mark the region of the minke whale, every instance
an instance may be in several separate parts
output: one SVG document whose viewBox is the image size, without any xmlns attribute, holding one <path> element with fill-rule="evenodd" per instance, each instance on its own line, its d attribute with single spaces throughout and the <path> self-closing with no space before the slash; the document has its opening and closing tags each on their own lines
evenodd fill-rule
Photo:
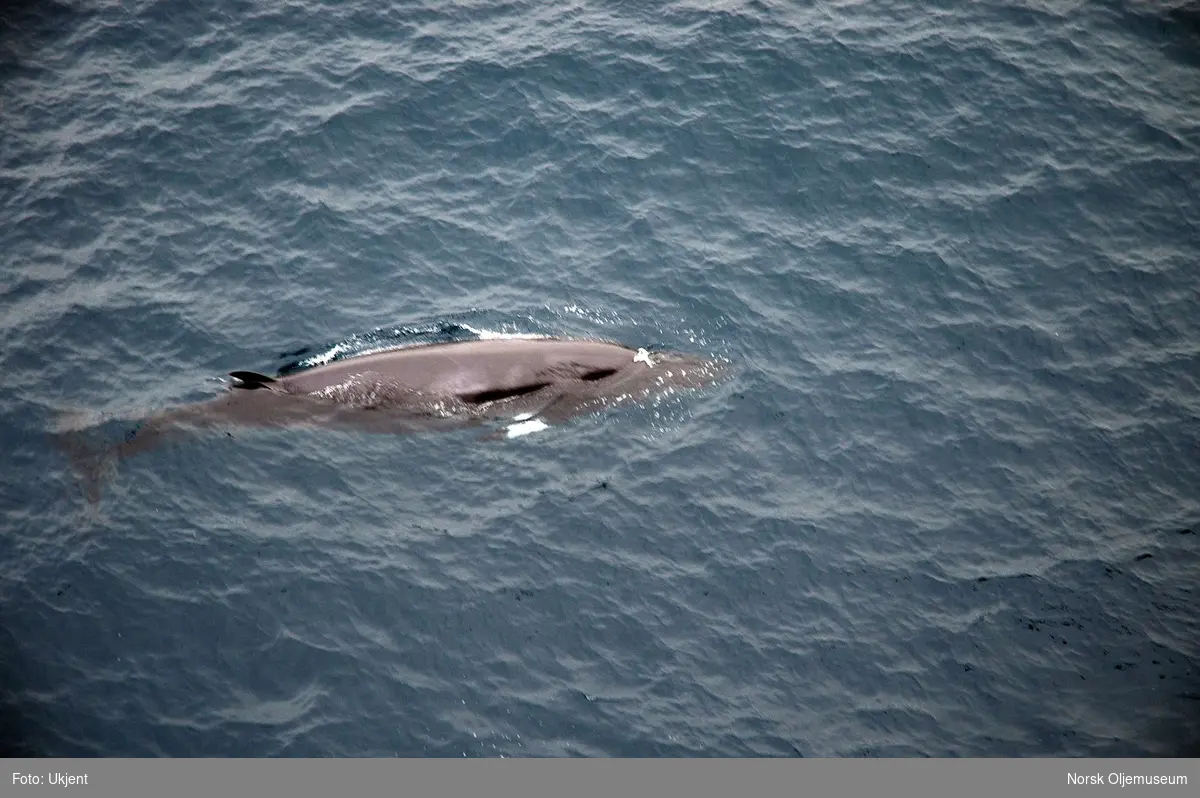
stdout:
<svg viewBox="0 0 1200 798">
<path fill-rule="evenodd" d="M 508 426 L 487 437 L 516 437 L 607 408 L 716 384 L 729 372 L 727 361 L 675 352 L 652 352 L 602 340 L 511 337 L 415 345 L 354 356 L 273 378 L 253 371 L 231 371 L 226 390 L 213 399 L 160 412 L 139 421 L 119 442 L 96 453 L 76 439 L 66 446 L 74 462 L 92 477 L 91 497 L 99 464 L 107 464 L 150 450 L 188 431 L 227 427 L 272 428 L 310 426 L 394 434 L 456 429 L 504 420 Z"/>
</svg>

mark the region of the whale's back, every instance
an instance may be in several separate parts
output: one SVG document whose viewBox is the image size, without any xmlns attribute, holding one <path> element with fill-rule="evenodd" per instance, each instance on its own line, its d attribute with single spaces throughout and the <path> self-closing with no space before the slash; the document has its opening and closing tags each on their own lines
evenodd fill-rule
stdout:
<svg viewBox="0 0 1200 798">
<path fill-rule="evenodd" d="M 439 397 L 454 397 L 473 403 L 524 394 L 567 381 L 602 379 L 633 363 L 634 352 L 626 347 L 606 342 L 557 339 L 499 339 L 427 345 L 368 354 L 317 367 L 282 378 L 279 382 L 286 392 L 316 396 L 338 394 L 340 398 L 356 390 L 370 390 L 385 386 L 391 391 L 410 392 Z"/>
</svg>

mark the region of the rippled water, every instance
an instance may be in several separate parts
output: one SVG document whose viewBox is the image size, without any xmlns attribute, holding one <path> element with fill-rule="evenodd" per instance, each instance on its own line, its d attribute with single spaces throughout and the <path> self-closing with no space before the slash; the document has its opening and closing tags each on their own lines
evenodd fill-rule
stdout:
<svg viewBox="0 0 1200 798">
<path fill-rule="evenodd" d="M 816 3 L 161 2 L 23 2 L 0 9 L 0 494 L 0 739 L 5 751 L 49 755 L 804 755 L 1196 755 L 1200 750 L 1200 69 L 1200 19 L 1191 3 Z M 466 433 L 389 437 L 309 430 L 207 435 L 125 463 L 99 505 L 89 505 L 49 433 L 62 416 L 119 417 L 212 395 L 230 369 L 271 370 L 444 330 L 596 336 L 721 356 L 737 363 L 737 380 L 701 395 L 601 414 L 500 444 Z"/>
</svg>

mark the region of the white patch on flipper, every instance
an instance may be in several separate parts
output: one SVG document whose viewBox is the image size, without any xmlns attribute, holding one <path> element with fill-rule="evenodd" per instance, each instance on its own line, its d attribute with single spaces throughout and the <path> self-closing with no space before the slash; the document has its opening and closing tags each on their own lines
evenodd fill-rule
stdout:
<svg viewBox="0 0 1200 798">
<path fill-rule="evenodd" d="M 519 422 L 526 421 L 532 418 L 534 414 L 531 412 L 524 413 L 513 416 L 513 420 Z"/>
<path fill-rule="evenodd" d="M 540 419 L 532 419 L 519 422 L 511 425 L 506 428 L 506 437 L 511 439 L 549 428 L 549 425 Z"/>
<path fill-rule="evenodd" d="M 654 363 L 648 350 L 644 348 L 640 348 L 633 358 L 634 362 L 645 362 L 649 367 L 653 367 Z"/>
</svg>

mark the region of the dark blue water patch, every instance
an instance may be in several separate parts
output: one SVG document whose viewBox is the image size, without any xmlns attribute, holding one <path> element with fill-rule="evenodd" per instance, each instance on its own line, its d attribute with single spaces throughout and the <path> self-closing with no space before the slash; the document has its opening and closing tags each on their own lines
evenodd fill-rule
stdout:
<svg viewBox="0 0 1200 798">
<path fill-rule="evenodd" d="M 1186 3 L 1157 5 L 1139 4 L 1121 4 L 1112 6 L 1107 9 L 1109 22 L 1126 30 L 1131 30 L 1149 44 L 1158 47 L 1172 58 L 1190 67 L 1200 67 L 1200 59 L 1197 55 L 1200 42 L 1200 14 Z"/>
</svg>

